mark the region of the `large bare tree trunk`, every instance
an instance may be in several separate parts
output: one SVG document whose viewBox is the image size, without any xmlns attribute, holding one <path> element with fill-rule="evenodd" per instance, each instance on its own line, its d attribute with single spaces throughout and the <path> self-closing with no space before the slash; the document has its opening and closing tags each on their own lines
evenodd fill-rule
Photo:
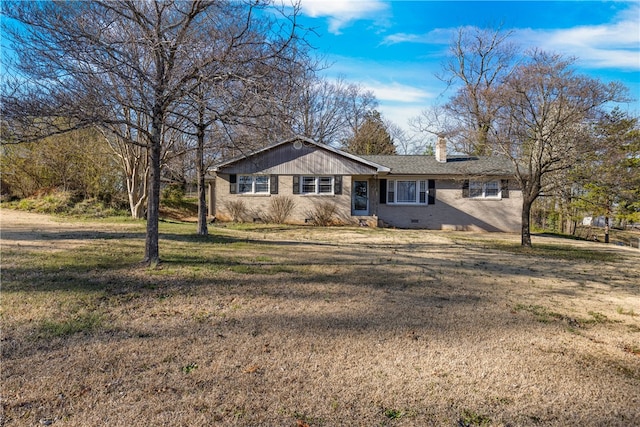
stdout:
<svg viewBox="0 0 640 427">
<path fill-rule="evenodd" d="M 532 246 L 530 226 L 530 218 L 532 202 L 527 199 L 528 198 L 523 198 L 522 218 L 521 239 L 521 245 L 526 247 L 530 247 Z"/>
<path fill-rule="evenodd" d="M 162 114 L 158 112 L 158 117 L 154 117 L 153 129 L 151 137 L 151 147 L 149 151 L 149 160 L 150 170 L 148 190 L 147 219 L 144 262 L 151 266 L 155 266 L 160 262 L 159 249 L 159 219 L 160 179 L 160 175 L 162 127 L 161 118 Z"/>
<path fill-rule="evenodd" d="M 204 140 L 205 136 L 203 128 L 199 126 L 197 138 L 198 139 L 197 144 L 196 166 L 198 194 L 198 215 L 197 234 L 204 236 L 208 235 L 207 220 L 206 189 L 205 182 L 204 149 Z"/>
</svg>

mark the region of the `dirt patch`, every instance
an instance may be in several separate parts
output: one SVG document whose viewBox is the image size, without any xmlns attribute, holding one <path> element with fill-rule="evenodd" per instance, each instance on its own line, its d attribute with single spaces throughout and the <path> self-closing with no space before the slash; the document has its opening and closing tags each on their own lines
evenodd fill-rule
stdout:
<svg viewBox="0 0 640 427">
<path fill-rule="evenodd" d="M 137 266 L 144 244 L 141 224 L 57 221 L 45 216 L 2 210 L 2 386 L 3 425 L 158 425 L 325 426 L 420 425 L 627 426 L 640 424 L 640 272 L 639 250 L 536 236 L 533 244 L 551 248 L 525 255 L 514 250 L 519 236 L 504 234 L 482 234 L 348 228 L 327 229 L 260 226 L 238 229 L 216 226 L 207 240 L 194 237 L 195 226 L 161 224 L 161 269 L 148 270 Z"/>
</svg>

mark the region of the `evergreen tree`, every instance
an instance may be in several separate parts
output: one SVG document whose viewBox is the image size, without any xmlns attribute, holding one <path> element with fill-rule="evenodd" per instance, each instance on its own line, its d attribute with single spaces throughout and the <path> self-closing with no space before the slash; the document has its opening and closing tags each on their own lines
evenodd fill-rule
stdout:
<svg viewBox="0 0 640 427">
<path fill-rule="evenodd" d="M 344 145 L 344 150 L 352 154 L 367 155 L 392 155 L 396 154 L 396 148 L 389 132 L 378 111 L 374 110 L 366 114 L 365 118 L 362 124 L 351 138 L 347 139 Z"/>
<path fill-rule="evenodd" d="M 595 127 L 594 150 L 585 160 L 580 168 L 575 171 L 575 179 L 581 186 L 581 194 L 573 203 L 582 210 L 592 215 L 605 217 L 605 243 L 609 242 L 609 220 L 616 218 L 622 220 L 629 220 L 633 222 L 640 220 L 640 131 L 638 119 L 630 116 L 616 108 L 611 113 L 606 113 Z"/>
</svg>

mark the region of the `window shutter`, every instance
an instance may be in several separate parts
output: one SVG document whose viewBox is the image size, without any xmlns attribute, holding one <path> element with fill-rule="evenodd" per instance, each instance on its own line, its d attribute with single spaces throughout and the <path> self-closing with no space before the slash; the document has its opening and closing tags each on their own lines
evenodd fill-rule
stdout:
<svg viewBox="0 0 640 427">
<path fill-rule="evenodd" d="M 504 198 L 509 198 L 509 180 L 504 179 L 506 180 L 501 180 L 501 197 Z"/>
<path fill-rule="evenodd" d="M 385 179 L 381 179 L 380 182 L 380 203 L 382 204 L 386 204 L 387 188 L 387 180 Z"/>
<path fill-rule="evenodd" d="M 298 175 L 294 175 L 293 178 L 293 194 L 300 194 L 300 176 Z"/>
<path fill-rule="evenodd" d="M 465 180 L 463 181 L 462 190 L 462 197 L 464 198 L 468 198 L 469 196 L 469 180 Z"/>
<path fill-rule="evenodd" d="M 278 194 L 278 175 L 271 175 L 270 178 L 270 194 Z"/>
<path fill-rule="evenodd" d="M 237 175 L 235 174 L 231 174 L 229 175 L 230 191 L 229 189 L 230 194 L 236 194 L 237 192 Z"/>
<path fill-rule="evenodd" d="M 334 194 L 337 195 L 341 195 L 342 193 L 342 176 L 338 175 L 334 176 Z"/>
<path fill-rule="evenodd" d="M 436 194 L 435 184 L 435 180 L 430 179 L 429 181 L 428 179 L 428 204 L 431 205 L 435 204 Z"/>
</svg>

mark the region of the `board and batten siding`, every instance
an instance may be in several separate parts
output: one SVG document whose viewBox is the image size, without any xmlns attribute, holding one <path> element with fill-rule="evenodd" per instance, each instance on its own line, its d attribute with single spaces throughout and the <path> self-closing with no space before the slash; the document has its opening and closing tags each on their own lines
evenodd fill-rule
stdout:
<svg viewBox="0 0 640 427">
<path fill-rule="evenodd" d="M 226 174 L 258 174 L 283 175 L 372 175 L 377 172 L 376 168 L 350 159 L 329 151 L 303 145 L 299 148 L 295 148 L 293 144 L 283 144 L 267 151 L 258 156 L 243 159 L 223 168 L 222 172 Z"/>
</svg>

